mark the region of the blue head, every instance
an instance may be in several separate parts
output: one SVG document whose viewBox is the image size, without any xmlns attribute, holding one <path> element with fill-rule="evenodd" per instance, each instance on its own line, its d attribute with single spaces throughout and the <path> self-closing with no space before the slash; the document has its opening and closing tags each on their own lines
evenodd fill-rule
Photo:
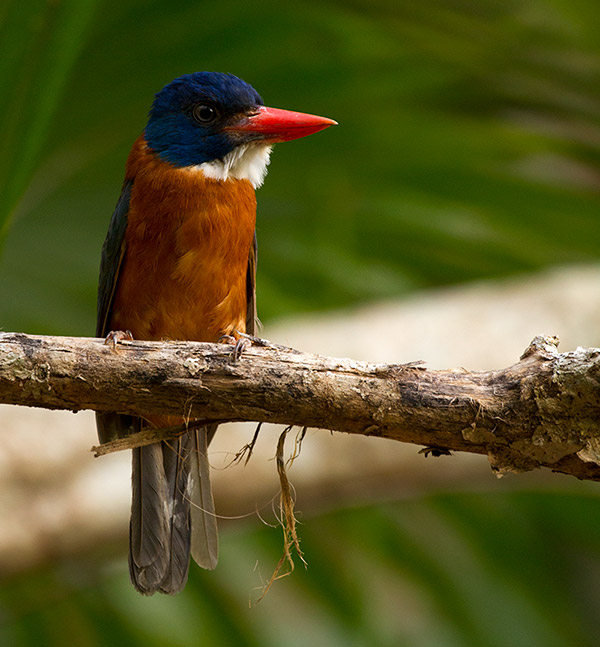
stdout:
<svg viewBox="0 0 600 647">
<path fill-rule="evenodd" d="M 248 130 L 238 131 L 236 125 L 243 123 L 263 105 L 262 98 L 249 84 L 233 75 L 213 72 L 199 72 L 177 78 L 166 86 L 156 95 L 145 131 L 146 140 L 150 148 L 164 160 L 181 167 L 195 165 L 222 159 L 238 145 L 259 138 Z"/>
<path fill-rule="evenodd" d="M 233 75 L 211 72 L 200 72 L 179 77 L 166 86 L 156 95 L 145 131 L 145 137 L 148 145 L 160 158 L 179 167 L 194 166 L 223 160 L 238 147 L 242 147 L 232 155 L 238 159 L 240 170 L 233 169 L 234 176 L 244 177 L 249 165 L 247 159 L 242 159 L 247 153 L 252 157 L 258 150 L 276 142 L 287 141 L 314 133 L 336 123 L 330 119 L 307 114 L 265 107 L 259 94 L 247 83 Z M 251 173 L 255 185 L 261 183 L 269 155 L 261 157 L 259 152 L 258 172 Z"/>
</svg>

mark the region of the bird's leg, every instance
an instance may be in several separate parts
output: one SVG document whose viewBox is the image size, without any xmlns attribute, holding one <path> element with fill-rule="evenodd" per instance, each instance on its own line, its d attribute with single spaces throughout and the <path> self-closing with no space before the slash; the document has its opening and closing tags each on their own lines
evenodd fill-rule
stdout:
<svg viewBox="0 0 600 647">
<path fill-rule="evenodd" d="M 106 337 L 104 341 L 105 346 L 112 342 L 113 350 L 116 350 L 117 345 L 119 342 L 124 340 L 133 341 L 134 339 L 132 332 L 129 330 L 124 331 L 119 330 L 115 331 L 110 331 Z"/>
</svg>

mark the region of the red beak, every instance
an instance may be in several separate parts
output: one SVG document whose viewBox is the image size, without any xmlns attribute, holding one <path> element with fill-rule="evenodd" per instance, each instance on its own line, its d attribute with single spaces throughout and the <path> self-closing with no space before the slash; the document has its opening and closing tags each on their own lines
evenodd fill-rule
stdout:
<svg viewBox="0 0 600 647">
<path fill-rule="evenodd" d="M 257 134 L 257 138 L 269 143 L 283 142 L 303 137 L 315 133 L 332 125 L 337 125 L 337 122 L 331 119 L 304 113 L 260 106 L 255 114 L 245 118 L 239 123 L 228 129 L 250 135 L 252 133 Z"/>
</svg>

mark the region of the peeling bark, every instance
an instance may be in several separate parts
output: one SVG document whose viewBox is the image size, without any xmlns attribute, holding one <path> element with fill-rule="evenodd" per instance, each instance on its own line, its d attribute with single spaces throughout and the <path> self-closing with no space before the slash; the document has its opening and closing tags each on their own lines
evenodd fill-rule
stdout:
<svg viewBox="0 0 600 647">
<path fill-rule="evenodd" d="M 136 415 L 169 414 L 205 421 L 258 421 L 298 425 L 387 438 L 437 448 L 487 454 L 496 473 L 528 471 L 543 466 L 581 479 L 600 480 L 600 349 L 582 349 L 562 354 L 557 351 L 558 338 L 536 337 L 516 364 L 498 371 L 473 372 L 462 369 L 429 370 L 418 364 L 376 364 L 304 354 L 281 346 L 253 346 L 234 362 L 229 346 L 191 342 L 157 342 L 123 341 L 114 349 L 99 339 L 33 336 L 16 333 L 0 333 L 0 402 L 58 409 L 112 411 Z M 96 448 L 99 454 L 149 443 L 181 433 L 183 427 L 148 431 Z"/>
</svg>

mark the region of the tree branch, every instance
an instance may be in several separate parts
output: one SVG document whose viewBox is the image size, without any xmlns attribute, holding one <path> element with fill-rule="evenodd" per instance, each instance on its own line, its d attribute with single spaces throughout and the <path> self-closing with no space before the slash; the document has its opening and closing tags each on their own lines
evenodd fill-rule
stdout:
<svg viewBox="0 0 600 647">
<path fill-rule="evenodd" d="M 37 336 L 14 333 L 0 333 L 0 403 L 73 410 L 90 409 L 139 415 L 170 414 L 203 421 L 259 421 L 312 427 L 387 438 L 437 448 L 486 454 L 497 473 L 526 471 L 542 466 L 583 479 L 600 480 L 600 349 L 580 349 L 562 354 L 557 351 L 558 338 L 536 336 L 517 364 L 498 371 L 476 372 L 459 369 L 430 371 L 420 365 L 374 364 L 307 354 L 279 346 L 251 347 L 235 362 L 230 346 L 192 342 L 123 341 L 114 349 L 99 339 Z M 99 453 L 145 444 L 183 432 L 183 426 L 166 429 L 152 429 L 97 449 Z"/>
</svg>

